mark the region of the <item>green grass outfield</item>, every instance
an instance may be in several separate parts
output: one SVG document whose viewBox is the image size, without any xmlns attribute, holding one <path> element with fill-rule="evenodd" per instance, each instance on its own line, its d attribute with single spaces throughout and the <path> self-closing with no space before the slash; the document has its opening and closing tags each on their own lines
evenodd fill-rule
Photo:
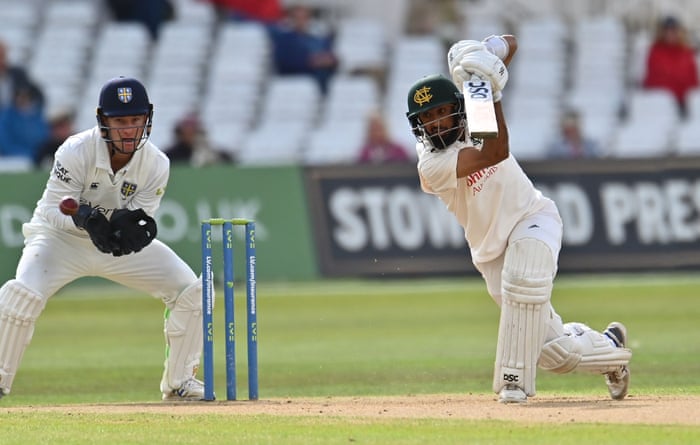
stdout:
<svg viewBox="0 0 700 445">
<path fill-rule="evenodd" d="M 600 408 L 610 409 L 623 420 L 626 406 L 651 405 L 654 399 L 700 397 L 700 278 L 686 274 L 573 277 L 559 277 L 555 285 L 554 306 L 565 321 L 582 321 L 599 330 L 615 319 L 626 323 L 633 352 L 633 382 L 629 401 L 609 402 L 602 377 L 582 374 L 554 375 L 541 372 L 538 378 L 538 396 L 525 406 L 508 406 L 506 417 L 490 391 L 498 312 L 480 279 L 349 280 L 308 283 L 258 283 L 260 402 L 190 404 L 184 409 L 159 402 L 159 382 L 163 363 L 162 304 L 151 297 L 111 285 L 73 285 L 52 298 L 39 321 L 10 395 L 0 400 L 0 444 L 90 444 L 99 443 L 188 444 L 201 443 L 252 444 L 548 444 L 700 443 L 700 422 L 565 421 L 531 420 L 526 415 L 544 406 L 553 417 L 586 415 Z M 349 415 L 323 409 L 337 400 L 371 404 L 397 397 L 433 400 L 436 396 L 467 404 L 473 399 L 485 401 L 485 409 L 494 409 L 494 417 L 468 418 L 434 415 L 435 403 L 410 415 L 383 416 L 362 411 Z M 239 396 L 246 397 L 243 288 L 237 290 Z M 225 395 L 223 368 L 223 305 L 218 303 L 216 317 L 216 393 Z M 311 401 L 309 412 L 278 414 L 267 409 L 295 405 L 297 400 Z M 387 404 L 386 412 L 403 407 Z M 549 401 L 549 405 L 537 405 L 538 400 Z"/>
</svg>

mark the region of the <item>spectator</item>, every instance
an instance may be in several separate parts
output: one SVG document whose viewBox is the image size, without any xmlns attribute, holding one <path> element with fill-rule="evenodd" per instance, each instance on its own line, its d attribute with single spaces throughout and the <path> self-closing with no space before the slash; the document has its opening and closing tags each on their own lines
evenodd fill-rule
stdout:
<svg viewBox="0 0 700 445">
<path fill-rule="evenodd" d="M 328 83 L 338 66 L 338 60 L 333 50 L 333 39 L 330 34 L 313 32 L 312 27 L 313 12 L 310 7 L 303 5 L 293 5 L 287 9 L 284 19 L 277 24 L 270 27 L 271 37 L 273 45 L 274 61 L 277 73 L 284 75 L 305 74 L 311 75 L 317 80 L 322 92 L 326 94 Z"/>
<path fill-rule="evenodd" d="M 279 0 L 205 0 L 215 6 L 220 16 L 228 19 L 244 21 L 255 21 L 263 23 L 273 23 L 279 21 L 282 17 L 282 11 Z"/>
<path fill-rule="evenodd" d="M 43 113 L 42 104 L 30 88 L 25 86 L 20 88 L 15 94 L 14 104 L 0 111 L 0 156 L 7 157 L 24 158 L 34 164 L 42 143 L 49 137 L 49 127 Z"/>
<path fill-rule="evenodd" d="M 361 148 L 358 161 L 364 164 L 375 164 L 405 162 L 411 161 L 406 150 L 406 149 L 390 138 L 385 121 L 381 114 L 375 111 L 369 115 L 366 139 L 364 144 Z"/>
<path fill-rule="evenodd" d="M 211 149 L 205 130 L 197 116 L 193 115 L 188 115 L 183 118 L 175 125 L 174 130 L 175 142 L 165 150 L 166 154 L 174 164 L 181 163 L 187 163 L 192 166 L 199 167 L 216 163 L 222 161 L 222 156 Z"/>
<path fill-rule="evenodd" d="M 584 135 L 581 127 L 580 116 L 578 112 L 574 110 L 568 110 L 563 115 L 560 121 L 560 131 L 557 137 L 550 145 L 548 149 L 548 157 L 555 159 L 566 159 L 595 158 L 600 156 L 600 147 L 596 141 Z"/>
<path fill-rule="evenodd" d="M 26 72 L 22 67 L 16 66 L 11 66 L 8 59 L 8 49 L 4 42 L 0 40 L 0 111 L 5 108 L 12 106 L 18 90 L 22 89 L 29 92 L 36 100 L 39 106 L 43 108 L 44 102 L 44 95 L 40 88 L 31 80 Z"/>
<path fill-rule="evenodd" d="M 54 160 L 54 155 L 59 146 L 71 135 L 75 132 L 74 125 L 74 113 L 69 110 L 61 110 L 49 117 L 49 135 L 40 148 L 36 158 L 36 167 L 49 169 L 52 165 Z"/>
<path fill-rule="evenodd" d="M 159 29 L 163 22 L 170 20 L 174 17 L 175 11 L 171 0 L 149 0 L 145 1 L 139 0 L 108 0 L 107 2 L 110 9 L 115 20 L 129 22 L 139 22 L 146 26 L 153 40 L 157 40 Z"/>
<path fill-rule="evenodd" d="M 421 0 L 409 0 L 405 32 L 410 35 L 436 35 L 446 42 L 451 42 L 458 39 L 465 19 L 459 0 L 435 0 L 428 2 Z"/>
<path fill-rule="evenodd" d="M 646 71 L 642 87 L 649 88 L 660 88 L 668 90 L 673 93 L 677 101 L 681 115 L 686 115 L 685 100 L 688 90 L 699 86 L 697 67 L 694 51 L 689 44 L 686 30 L 675 17 L 669 16 L 660 21 L 655 37 L 647 56 Z"/>
</svg>

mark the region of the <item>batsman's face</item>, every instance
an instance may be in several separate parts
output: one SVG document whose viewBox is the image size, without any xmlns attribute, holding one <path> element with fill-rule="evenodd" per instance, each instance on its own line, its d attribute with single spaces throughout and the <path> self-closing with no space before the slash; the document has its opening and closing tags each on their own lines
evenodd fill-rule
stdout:
<svg viewBox="0 0 700 445">
<path fill-rule="evenodd" d="M 105 117 L 105 123 L 108 128 L 108 136 L 120 151 L 124 153 L 130 153 L 136 151 L 143 135 L 147 119 L 147 115 L 132 115 L 134 116 Z"/>
<path fill-rule="evenodd" d="M 436 136 L 451 130 L 456 126 L 456 121 L 457 117 L 455 113 L 454 105 L 446 104 L 424 111 L 418 115 L 419 119 L 423 125 L 427 133 L 432 136 Z"/>
</svg>

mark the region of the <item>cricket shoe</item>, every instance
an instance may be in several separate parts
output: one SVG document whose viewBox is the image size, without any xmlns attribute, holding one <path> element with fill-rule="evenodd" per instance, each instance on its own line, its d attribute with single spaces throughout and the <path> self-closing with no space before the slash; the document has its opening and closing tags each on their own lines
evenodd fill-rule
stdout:
<svg viewBox="0 0 700 445">
<path fill-rule="evenodd" d="M 0 390 L 0 399 L 2 399 L 2 398 L 5 394 L 3 389 L 1 387 Z"/>
<path fill-rule="evenodd" d="M 614 371 L 605 374 L 605 378 L 611 398 L 615 400 L 620 400 L 624 399 L 628 392 L 630 377 L 630 371 L 628 365 L 623 365 Z M 603 334 L 610 338 L 617 347 L 625 348 L 627 343 L 627 332 L 625 326 L 621 323 L 617 322 L 613 322 L 608 325 Z"/>
<path fill-rule="evenodd" d="M 204 386 L 203 382 L 192 377 L 181 385 L 178 389 L 174 389 L 168 392 L 163 392 L 162 400 L 166 401 L 198 401 L 204 399 Z"/>
<path fill-rule="evenodd" d="M 527 403 L 527 396 L 523 389 L 515 385 L 510 384 L 504 386 L 499 393 L 499 402 L 504 404 L 513 403 Z"/>
</svg>

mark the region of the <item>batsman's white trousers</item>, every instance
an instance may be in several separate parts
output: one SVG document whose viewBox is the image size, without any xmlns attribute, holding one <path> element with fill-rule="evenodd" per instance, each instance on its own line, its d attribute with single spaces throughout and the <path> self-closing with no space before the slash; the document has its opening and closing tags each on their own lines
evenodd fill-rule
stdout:
<svg viewBox="0 0 700 445">
<path fill-rule="evenodd" d="M 532 238 L 542 241 L 549 247 L 553 256 L 555 267 L 558 263 L 558 256 L 561 249 L 563 226 L 560 216 L 554 204 L 550 204 L 538 212 L 524 219 L 515 226 L 508 240 L 510 244 L 519 239 Z M 502 273 L 505 256 L 505 250 L 500 256 L 491 261 L 483 263 L 473 263 L 485 281 L 488 293 L 500 307 L 501 303 Z M 558 314 L 551 308 L 552 315 L 549 327 L 545 335 L 545 341 L 560 337 L 564 325 Z"/>
</svg>

